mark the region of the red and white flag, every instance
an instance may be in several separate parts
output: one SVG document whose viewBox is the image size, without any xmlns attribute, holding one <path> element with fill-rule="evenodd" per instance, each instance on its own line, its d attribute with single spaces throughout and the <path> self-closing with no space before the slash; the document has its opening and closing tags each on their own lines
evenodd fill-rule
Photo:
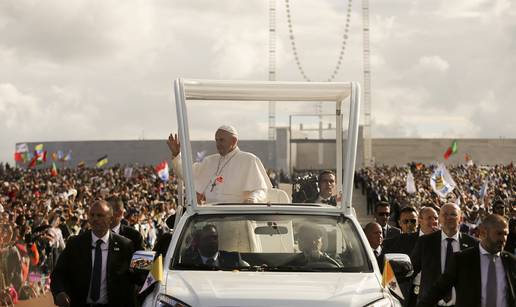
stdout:
<svg viewBox="0 0 516 307">
<path fill-rule="evenodd" d="M 155 169 L 160 179 L 165 182 L 169 180 L 169 170 L 167 161 L 164 161 L 157 165 Z"/>
</svg>

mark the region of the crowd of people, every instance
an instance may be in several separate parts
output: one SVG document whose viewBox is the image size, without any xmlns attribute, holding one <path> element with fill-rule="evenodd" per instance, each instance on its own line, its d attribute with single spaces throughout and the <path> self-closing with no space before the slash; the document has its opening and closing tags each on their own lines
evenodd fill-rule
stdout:
<svg viewBox="0 0 516 307">
<path fill-rule="evenodd" d="M 364 230 L 381 270 L 385 269 L 385 258 L 392 253 L 399 253 L 408 255 L 414 268 L 414 275 L 400 280 L 400 296 L 404 306 L 514 306 L 516 283 L 516 185 L 515 170 L 512 164 L 504 166 L 499 165 L 492 167 L 458 166 L 450 167 L 450 173 L 457 186 L 447 195 L 439 195 L 431 186 L 430 179 L 436 167 L 413 163 L 405 167 L 381 167 L 365 168 L 358 171 L 355 178 L 355 185 L 367 199 L 367 212 L 374 216 L 374 220 L 366 225 Z M 411 172 L 415 180 L 410 188 L 407 178 Z"/>
<path fill-rule="evenodd" d="M 161 234 L 168 230 L 167 219 L 174 214 L 177 200 L 177 184 L 172 176 L 168 182 L 161 181 L 152 167 L 136 167 L 128 168 L 117 166 L 109 168 L 96 169 L 90 168 L 61 169 L 58 176 L 53 176 L 50 169 L 29 169 L 15 168 L 0 163 L 0 223 L 1 227 L 0 238 L 0 284 L 3 300 L 30 298 L 48 291 L 49 277 L 68 239 L 84 232 L 90 228 L 88 221 L 88 209 L 95 200 L 117 197 L 124 204 L 122 222 L 131 226 L 141 234 L 143 248 L 151 249 Z"/>
<path fill-rule="evenodd" d="M 22 169 L 0 164 L 0 288 L 3 300 L 7 298 L 14 300 L 28 298 L 44 293 L 49 289 L 49 277 L 70 238 L 81 234 L 92 228 L 88 220 L 92 204 L 104 199 L 110 207 L 112 223 L 110 230 L 120 234 L 122 225 L 131 226 L 138 234 L 127 235 L 139 248 L 152 249 L 163 234 L 169 234 L 168 230 L 172 227 L 170 217 L 174 215 L 177 202 L 177 182 L 172 174 L 167 182 L 160 178 L 153 167 L 125 167 L 60 169 L 57 176 L 49 169 Z M 489 167 L 469 166 L 455 166 L 448 169 L 457 186 L 446 198 L 439 197 L 431 188 L 430 179 L 435 167 L 414 163 L 405 167 L 372 167 L 360 169 L 355 175 L 355 187 L 366 197 L 368 213 L 374 215 L 375 221 L 365 226 L 365 232 L 381 266 L 386 251 L 406 253 L 412 255 L 420 235 L 430 234 L 446 227 L 441 219 L 445 207 L 454 209 L 460 218 L 457 223 L 460 232 L 473 238 L 481 238 L 482 222 L 494 212 L 508 221 L 508 238 L 504 249 L 511 254 L 516 254 L 516 169 L 511 165 Z M 294 176 L 310 186 L 316 186 L 317 191 L 302 194 L 304 201 L 326 202 L 335 205 L 335 195 L 330 195 L 335 186 L 335 174 L 327 171 L 315 176 Z M 407 176 L 409 172 L 413 175 L 416 190 L 409 193 L 407 186 Z M 412 279 L 404 291 L 413 291 L 415 283 Z M 407 306 L 414 306 L 414 302 L 406 301 Z M 294 188 L 292 193 L 300 193 L 299 189 Z"/>
</svg>

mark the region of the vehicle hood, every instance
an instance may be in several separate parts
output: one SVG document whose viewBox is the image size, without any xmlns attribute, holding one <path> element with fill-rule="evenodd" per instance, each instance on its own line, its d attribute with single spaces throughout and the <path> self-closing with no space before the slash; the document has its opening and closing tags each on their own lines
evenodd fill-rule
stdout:
<svg viewBox="0 0 516 307">
<path fill-rule="evenodd" d="M 377 276 L 373 273 L 311 273 L 271 272 L 209 271 L 169 271 L 166 278 L 166 294 L 193 306 L 209 307 L 214 306 L 255 306 L 362 306 L 384 296 Z"/>
</svg>

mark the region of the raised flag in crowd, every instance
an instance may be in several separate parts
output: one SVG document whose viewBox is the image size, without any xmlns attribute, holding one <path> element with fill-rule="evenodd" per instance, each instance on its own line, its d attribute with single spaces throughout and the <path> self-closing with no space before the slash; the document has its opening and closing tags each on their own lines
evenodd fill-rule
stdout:
<svg viewBox="0 0 516 307">
<path fill-rule="evenodd" d="M 167 161 L 163 161 L 155 167 L 156 173 L 157 171 L 158 176 L 161 180 L 165 182 L 169 180 L 169 169 Z"/>
<path fill-rule="evenodd" d="M 51 176 L 56 177 L 58 174 L 58 172 L 55 162 L 52 162 L 51 175 Z"/>
<path fill-rule="evenodd" d="M 416 193 L 416 189 L 414 177 L 410 169 L 407 175 L 406 189 L 407 193 L 413 194 L 411 193 Z"/>
<path fill-rule="evenodd" d="M 69 150 L 67 154 L 64 156 L 63 161 L 70 161 L 72 157 L 72 150 Z"/>
<path fill-rule="evenodd" d="M 452 144 L 450 145 L 444 154 L 444 158 L 445 160 L 449 159 L 450 156 L 456 153 L 457 153 L 458 149 L 457 144 L 457 140 L 453 140 Z"/>
<path fill-rule="evenodd" d="M 454 190 L 456 186 L 455 182 L 446 168 L 441 162 L 435 169 L 430 179 L 430 184 L 433 191 L 440 197 L 445 199 L 446 195 Z"/>
<path fill-rule="evenodd" d="M 132 177 L 133 169 L 132 167 L 127 166 L 128 167 L 125 167 L 124 172 L 124 176 L 127 180 L 128 179 Z"/>
<path fill-rule="evenodd" d="M 23 162 L 21 163 L 28 161 L 28 147 L 26 143 L 22 143 L 20 144 L 16 144 L 15 155 L 15 161 L 19 162 Z"/>
<path fill-rule="evenodd" d="M 99 168 L 107 164 L 109 160 L 108 159 L 108 155 L 105 155 L 103 156 L 98 159 L 97 158 L 96 167 L 100 167 Z"/>
<path fill-rule="evenodd" d="M 57 158 L 59 161 L 63 161 L 64 157 L 64 152 L 62 150 L 58 150 L 57 153 Z"/>
</svg>

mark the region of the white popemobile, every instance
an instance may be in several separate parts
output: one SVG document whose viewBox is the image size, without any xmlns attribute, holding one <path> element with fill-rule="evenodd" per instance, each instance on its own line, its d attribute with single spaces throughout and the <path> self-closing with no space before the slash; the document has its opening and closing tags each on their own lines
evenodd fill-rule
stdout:
<svg viewBox="0 0 516 307">
<path fill-rule="evenodd" d="M 174 232 L 164 260 L 163 279 L 145 299 L 143 306 L 197 306 L 201 307 L 228 306 L 311 306 L 400 306 L 399 302 L 382 284 L 381 275 L 372 251 L 352 209 L 351 198 L 358 132 L 360 89 L 357 83 L 321 83 L 188 80 L 179 79 L 175 83 L 175 92 L 181 149 L 184 182 L 186 195 L 179 195 L 180 205 L 177 210 Z M 337 189 L 339 196 L 337 206 L 322 204 L 292 204 L 285 192 L 275 189 L 269 192 L 269 202 L 260 204 L 236 203 L 212 203 L 198 206 L 192 178 L 192 151 L 190 146 L 186 102 L 191 100 L 224 101 L 334 101 L 336 105 L 336 147 L 337 163 L 336 167 Z M 345 162 L 343 158 L 342 116 L 341 105 L 349 100 L 350 111 Z M 408 275 L 411 268 L 404 258 L 394 267 L 396 274 Z"/>
</svg>

